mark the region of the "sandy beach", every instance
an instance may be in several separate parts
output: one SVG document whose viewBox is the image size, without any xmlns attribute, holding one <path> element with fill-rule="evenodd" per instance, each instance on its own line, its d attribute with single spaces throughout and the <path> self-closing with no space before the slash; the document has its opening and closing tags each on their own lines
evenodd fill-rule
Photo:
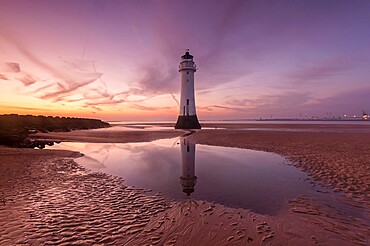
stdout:
<svg viewBox="0 0 370 246">
<path fill-rule="evenodd" d="M 304 125 L 300 126 L 263 124 L 249 125 L 219 125 L 209 124 L 208 127 L 217 127 L 217 129 L 205 129 L 188 136 L 189 140 L 201 144 L 252 149 L 276 153 L 287 157 L 293 165 L 307 173 L 310 178 L 310 182 L 327 187 L 340 194 L 339 199 L 350 206 L 359 216 L 354 216 L 346 214 L 338 208 L 320 202 L 309 196 L 300 196 L 286 202 L 290 205 L 289 211 L 273 216 L 258 214 L 245 209 L 230 208 L 223 205 L 199 200 L 173 201 L 167 200 L 160 194 L 154 194 L 140 187 L 130 187 L 121 178 L 102 173 L 94 173 L 78 165 L 73 159 L 80 156 L 80 153 L 68 151 L 21 149 L 0 147 L 0 224 L 4 230 L 0 231 L 0 245 L 90 245 L 94 244 L 109 245 L 315 245 L 367 245 L 369 238 L 369 212 L 370 204 L 368 194 L 370 186 L 370 134 L 367 126 L 338 126 Z M 61 141 L 98 142 L 113 142 L 118 143 L 150 141 L 162 138 L 170 138 L 183 135 L 184 131 L 135 131 L 113 132 L 103 131 L 77 131 L 66 133 L 48 133 L 36 134 L 34 138 Z M 279 129 L 295 128 L 294 132 Z M 244 130 L 251 127 L 255 130 Z"/>
</svg>

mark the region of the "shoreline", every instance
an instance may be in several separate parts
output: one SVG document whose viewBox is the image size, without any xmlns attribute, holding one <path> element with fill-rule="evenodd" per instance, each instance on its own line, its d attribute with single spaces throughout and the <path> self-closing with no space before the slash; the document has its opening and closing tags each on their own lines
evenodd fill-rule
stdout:
<svg viewBox="0 0 370 246">
<path fill-rule="evenodd" d="M 51 150 L 16 149 L 0 147 L 0 166 L 1 170 L 0 183 L 4 188 L 0 194 L 4 202 L 0 209 L 1 226 L 6 229 L 0 236 L 0 243 L 41 243 L 45 240 L 54 244 L 69 245 L 73 243 L 102 243 L 107 245 L 162 244 L 201 244 L 205 242 L 216 245 L 237 244 L 259 245 L 263 244 L 280 245 L 311 245 L 316 243 L 333 244 L 351 244 L 366 245 L 369 225 L 369 215 L 365 213 L 365 219 L 349 217 L 327 204 L 322 204 L 306 196 L 300 196 L 287 202 L 291 208 L 289 212 L 275 216 L 257 214 L 248 210 L 229 208 L 222 205 L 192 199 L 181 202 L 167 201 L 159 194 L 150 196 L 145 189 L 128 187 L 122 179 L 102 173 L 89 172 L 72 160 L 80 155 L 74 152 Z M 266 131 L 212 130 L 204 129 L 188 137 L 196 143 L 229 147 L 247 148 L 271 152 L 286 156 L 298 167 L 309 174 L 313 182 L 325 182 L 347 196 L 347 202 L 352 202 L 356 210 L 364 212 L 369 206 L 365 190 L 369 185 L 366 176 L 369 170 L 367 160 L 357 155 L 369 156 L 369 137 L 362 139 L 363 134 L 354 135 L 347 133 L 277 132 Z M 46 133 L 51 139 L 64 135 L 66 141 L 92 141 L 129 142 L 133 139 L 143 141 L 180 136 L 181 132 L 172 130 L 167 132 L 133 131 L 112 134 L 83 131 L 77 131 L 69 133 Z M 344 164 L 351 160 L 349 168 Z M 15 217 L 20 219 L 12 223 Z M 15 237 L 17 241 L 8 241 Z"/>
<path fill-rule="evenodd" d="M 119 143 L 142 142 L 148 142 L 160 139 L 177 137 L 182 135 L 186 132 L 181 130 L 155 131 L 117 131 L 113 132 L 108 130 L 94 131 L 94 132 L 87 130 L 78 130 L 70 132 L 62 132 L 42 133 L 30 134 L 30 138 L 38 140 L 47 141 L 62 142 L 60 141 L 77 142 L 104 143 Z"/>
</svg>

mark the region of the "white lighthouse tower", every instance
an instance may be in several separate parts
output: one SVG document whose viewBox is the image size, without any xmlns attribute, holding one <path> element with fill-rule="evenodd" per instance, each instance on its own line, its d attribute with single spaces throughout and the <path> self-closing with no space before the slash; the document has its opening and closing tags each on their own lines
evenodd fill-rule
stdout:
<svg viewBox="0 0 370 246">
<path fill-rule="evenodd" d="M 179 66 L 179 70 L 181 78 L 181 96 L 179 116 L 176 124 L 174 129 L 200 129 L 201 127 L 198 120 L 196 113 L 195 103 L 194 88 L 194 74 L 196 70 L 196 66 L 193 60 L 193 56 L 189 54 L 189 50 L 187 50 L 185 54 L 181 57 L 181 61 Z"/>
<path fill-rule="evenodd" d="M 194 188 L 197 180 L 197 178 L 195 175 L 195 147 L 196 147 L 194 143 L 190 142 L 185 138 L 184 138 L 180 140 L 181 144 L 181 156 L 182 172 L 182 176 L 180 177 L 180 181 L 183 188 L 183 192 L 190 196 L 191 193 L 194 192 Z"/>
</svg>

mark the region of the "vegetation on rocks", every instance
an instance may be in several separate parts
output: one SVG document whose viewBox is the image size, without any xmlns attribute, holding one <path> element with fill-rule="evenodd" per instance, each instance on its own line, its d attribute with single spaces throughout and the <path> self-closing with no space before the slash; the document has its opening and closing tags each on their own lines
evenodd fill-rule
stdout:
<svg viewBox="0 0 370 246">
<path fill-rule="evenodd" d="M 73 130 L 92 129 L 110 127 L 109 123 L 96 119 L 76 118 L 66 117 L 38 116 L 26 115 L 8 114 L 6 115 L 0 115 L 0 145 L 4 145 L 14 147 L 31 147 L 31 141 L 27 138 L 29 133 L 42 132 L 67 132 Z"/>
</svg>

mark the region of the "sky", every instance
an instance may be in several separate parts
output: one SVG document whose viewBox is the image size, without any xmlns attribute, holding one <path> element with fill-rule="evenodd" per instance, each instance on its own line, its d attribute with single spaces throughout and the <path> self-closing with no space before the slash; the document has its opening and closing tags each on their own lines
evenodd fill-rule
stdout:
<svg viewBox="0 0 370 246">
<path fill-rule="evenodd" d="M 304 117 L 323 116 L 361 115 L 363 110 L 370 112 L 370 0 L 309 0 L 254 1 L 242 0 L 176 1 L 66 0 L 54 1 L 44 0 L 0 0 L 0 113 L 87 117 L 108 120 L 177 120 L 180 96 L 180 76 L 178 70 L 181 55 L 189 48 L 198 69 L 195 75 L 195 91 L 197 114 L 200 120 Z"/>
</svg>

